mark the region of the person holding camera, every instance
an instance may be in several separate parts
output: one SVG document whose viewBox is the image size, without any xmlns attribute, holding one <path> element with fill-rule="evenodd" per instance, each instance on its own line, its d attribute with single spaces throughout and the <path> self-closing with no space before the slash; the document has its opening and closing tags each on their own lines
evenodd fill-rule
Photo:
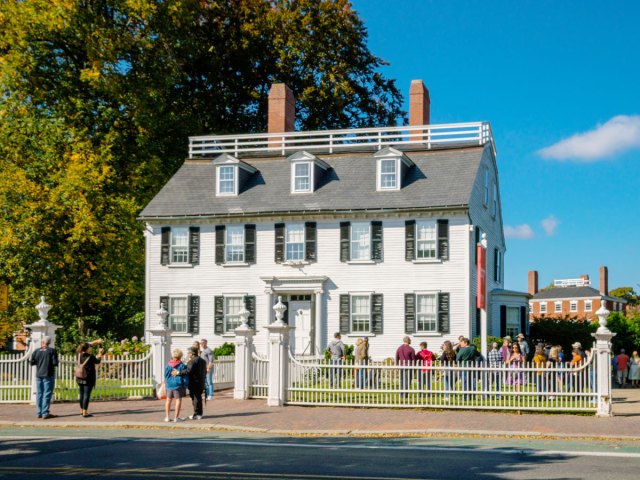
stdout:
<svg viewBox="0 0 640 480">
<path fill-rule="evenodd" d="M 88 409 L 91 393 L 96 384 L 96 365 L 100 363 L 104 352 L 102 348 L 99 349 L 97 356 L 93 356 L 92 349 L 94 343 L 101 343 L 101 341 L 95 341 L 93 342 L 82 342 L 77 349 L 77 361 L 75 373 L 76 379 L 79 389 L 79 400 L 81 411 L 81 415 L 85 418 L 94 416 L 88 412 Z"/>
</svg>

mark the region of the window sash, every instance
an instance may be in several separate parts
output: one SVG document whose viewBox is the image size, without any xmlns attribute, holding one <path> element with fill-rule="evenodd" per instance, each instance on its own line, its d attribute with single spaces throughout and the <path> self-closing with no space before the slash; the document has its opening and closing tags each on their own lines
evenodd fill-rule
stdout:
<svg viewBox="0 0 640 480">
<path fill-rule="evenodd" d="M 305 239 L 304 224 L 294 224 L 286 226 L 285 241 L 285 257 L 286 261 L 302 261 L 305 257 Z"/>
<path fill-rule="evenodd" d="M 573 312 L 577 312 L 578 309 L 577 302 L 570 302 L 570 311 Z"/>
<path fill-rule="evenodd" d="M 547 306 L 546 302 L 541 302 L 540 305 L 540 313 L 547 313 Z"/>
<path fill-rule="evenodd" d="M 380 189 L 397 189 L 397 177 L 398 179 L 397 170 L 397 160 L 393 159 L 386 159 L 380 161 Z"/>
<path fill-rule="evenodd" d="M 240 317 L 238 313 L 242 310 L 243 304 L 243 297 L 239 296 L 240 297 L 225 297 L 225 307 L 224 318 L 225 332 L 231 332 L 240 326 L 241 322 Z"/>
<path fill-rule="evenodd" d="M 588 300 L 586 301 L 585 302 L 585 312 L 591 312 L 592 310 L 592 301 Z"/>
<path fill-rule="evenodd" d="M 362 332 L 366 333 L 371 331 L 371 303 L 369 295 L 353 295 L 350 300 L 351 308 L 350 314 L 351 332 Z"/>
<path fill-rule="evenodd" d="M 437 244 L 436 221 L 418 221 L 416 224 L 415 242 L 416 254 L 416 258 L 436 258 L 437 248 Z"/>
<path fill-rule="evenodd" d="M 554 305 L 554 312 L 557 313 L 561 313 L 562 309 L 562 303 L 560 302 L 555 302 Z"/>
<path fill-rule="evenodd" d="M 370 260 L 371 254 L 371 242 L 370 223 L 351 223 L 351 234 L 350 245 L 351 249 L 350 256 L 351 260 Z"/>
<path fill-rule="evenodd" d="M 506 335 L 516 338 L 520 330 L 520 318 L 519 307 L 506 307 Z"/>
<path fill-rule="evenodd" d="M 219 193 L 222 194 L 235 194 L 235 167 L 229 166 L 220 166 L 219 169 L 219 179 L 218 177 Z"/>
<path fill-rule="evenodd" d="M 188 301 L 187 297 L 170 297 L 169 320 L 169 328 L 177 332 L 188 332 Z"/>
<path fill-rule="evenodd" d="M 311 164 L 307 162 L 303 162 L 294 164 L 294 192 L 307 192 L 311 190 Z"/>
<path fill-rule="evenodd" d="M 416 297 L 416 332 L 425 333 L 437 332 L 437 294 L 418 294 Z"/>
<path fill-rule="evenodd" d="M 225 262 L 233 263 L 234 262 L 244 262 L 244 245 L 245 241 L 244 236 L 244 225 L 232 225 L 225 228 Z"/>
<path fill-rule="evenodd" d="M 188 247 L 189 233 L 188 228 L 176 227 L 171 230 L 171 248 L 170 246 L 171 263 L 181 264 L 182 263 L 188 263 Z"/>
</svg>

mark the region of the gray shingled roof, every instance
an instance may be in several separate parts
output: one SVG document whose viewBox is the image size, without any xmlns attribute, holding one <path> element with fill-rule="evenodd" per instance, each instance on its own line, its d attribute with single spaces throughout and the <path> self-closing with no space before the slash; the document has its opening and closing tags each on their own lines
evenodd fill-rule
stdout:
<svg viewBox="0 0 640 480">
<path fill-rule="evenodd" d="M 550 288 L 540 291 L 532 297 L 532 300 L 564 299 L 567 298 L 582 298 L 599 297 L 603 296 L 608 300 L 626 303 L 626 300 L 608 295 L 602 295 L 597 289 L 586 286 L 580 287 L 564 287 Z"/>
<path fill-rule="evenodd" d="M 376 161 L 371 152 L 337 156 L 325 155 L 316 155 L 332 167 L 325 175 L 325 180 L 313 194 L 290 194 L 290 162 L 284 158 L 272 159 L 243 159 L 259 170 L 249 180 L 237 197 L 216 197 L 216 170 L 211 160 L 187 160 L 183 165 L 140 214 L 140 219 L 169 218 L 199 216 L 224 216 L 238 214 L 259 214 L 310 211 L 336 211 L 411 208 L 448 207 L 468 205 L 474 183 L 485 147 L 474 147 L 422 152 L 403 152 L 416 164 L 408 172 L 402 190 L 391 192 L 376 192 Z"/>
</svg>

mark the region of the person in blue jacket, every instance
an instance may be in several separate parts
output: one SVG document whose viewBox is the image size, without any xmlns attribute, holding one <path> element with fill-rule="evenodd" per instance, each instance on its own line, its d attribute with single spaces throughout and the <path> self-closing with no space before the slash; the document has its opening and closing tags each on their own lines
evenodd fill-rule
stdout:
<svg viewBox="0 0 640 480">
<path fill-rule="evenodd" d="M 164 374 L 167 398 L 165 404 L 165 422 L 170 422 L 170 414 L 172 399 L 176 399 L 174 422 L 181 422 L 185 420 L 180 417 L 180 412 L 182 400 L 186 395 L 186 391 L 188 386 L 188 376 L 180 374 L 184 370 L 186 370 L 186 366 L 182 361 L 183 352 L 179 349 L 174 349 L 172 353 L 172 359 L 165 368 Z"/>
</svg>

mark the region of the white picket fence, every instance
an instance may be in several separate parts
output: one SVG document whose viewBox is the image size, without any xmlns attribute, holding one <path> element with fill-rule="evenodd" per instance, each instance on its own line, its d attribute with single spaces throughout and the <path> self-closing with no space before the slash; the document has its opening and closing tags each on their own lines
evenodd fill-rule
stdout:
<svg viewBox="0 0 640 480">
<path fill-rule="evenodd" d="M 31 347 L 23 353 L 9 354 L 0 356 L 0 403 L 17 403 L 30 401 L 31 397 L 32 381 L 32 369 L 30 365 L 30 359 L 32 350 Z"/>
<path fill-rule="evenodd" d="M 313 362 L 298 360 L 290 355 L 286 403 L 292 405 L 320 405 L 333 406 L 388 407 L 459 409 L 572 411 L 595 412 L 597 405 L 595 356 L 589 356 L 580 367 L 566 365 L 540 367 L 530 362 L 514 368 L 503 367 L 493 368 L 482 363 L 468 362 L 445 365 L 438 362 L 426 368 L 422 363 L 410 366 L 400 366 L 383 362 L 371 362 L 367 365 L 356 365 L 352 363 L 336 364 L 322 360 Z"/>
<path fill-rule="evenodd" d="M 252 355 L 251 374 L 251 379 L 250 398 L 267 398 L 268 394 L 269 363 L 267 359 L 258 355 L 254 352 Z"/>
<path fill-rule="evenodd" d="M 213 380 L 215 389 L 223 389 L 233 387 L 234 383 L 235 367 L 235 358 L 232 354 L 227 356 L 219 356 L 214 361 L 214 375 Z"/>
</svg>

